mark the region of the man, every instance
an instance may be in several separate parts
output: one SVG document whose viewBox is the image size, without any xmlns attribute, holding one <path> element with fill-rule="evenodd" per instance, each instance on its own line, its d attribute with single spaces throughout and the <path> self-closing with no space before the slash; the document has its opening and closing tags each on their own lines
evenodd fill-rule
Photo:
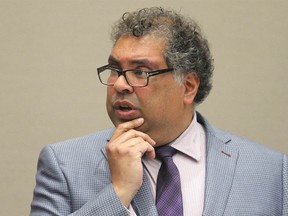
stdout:
<svg viewBox="0 0 288 216">
<path fill-rule="evenodd" d="M 239 215 L 247 216 L 264 215 L 271 216 L 288 215 L 288 161 L 287 156 L 226 132 L 213 128 L 201 114 L 195 111 L 195 106 L 203 101 L 210 91 L 213 65 L 207 41 L 202 35 L 199 28 L 195 22 L 174 12 L 158 8 L 149 8 L 125 14 L 114 27 L 112 34 L 114 45 L 107 65 L 98 68 L 98 75 L 101 83 L 107 85 L 107 99 L 106 105 L 109 116 L 115 127 L 82 137 L 47 146 L 42 151 L 39 158 L 38 169 L 36 178 L 37 182 L 31 207 L 31 215 L 80 215 L 84 216 L 95 215 L 139 215 L 143 216 L 164 215 L 209 215 L 213 216 L 224 215 L 228 216 Z M 168 162 L 158 156 L 164 148 L 177 152 L 168 158 L 178 172 L 170 176 L 177 178 L 178 182 L 163 188 L 168 178 Z M 167 198 L 163 195 L 172 189 L 174 194 Z M 167 169 L 162 180 L 162 169 L 165 165 Z M 180 200 L 174 201 L 175 196 Z M 176 206 L 177 210 L 172 210 Z"/>
</svg>

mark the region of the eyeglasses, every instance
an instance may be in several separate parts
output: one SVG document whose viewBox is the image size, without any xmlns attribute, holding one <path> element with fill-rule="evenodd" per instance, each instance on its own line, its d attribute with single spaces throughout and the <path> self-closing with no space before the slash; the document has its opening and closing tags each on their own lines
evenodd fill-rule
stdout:
<svg viewBox="0 0 288 216">
<path fill-rule="evenodd" d="M 122 70 L 114 68 L 109 65 L 105 65 L 97 69 L 98 76 L 101 83 L 108 86 L 113 86 L 118 78 L 122 75 L 123 75 L 128 84 L 133 87 L 144 87 L 148 85 L 149 81 L 149 77 L 172 71 L 175 69 L 171 68 L 156 70 L 147 71 L 139 69 L 129 70 Z"/>
</svg>

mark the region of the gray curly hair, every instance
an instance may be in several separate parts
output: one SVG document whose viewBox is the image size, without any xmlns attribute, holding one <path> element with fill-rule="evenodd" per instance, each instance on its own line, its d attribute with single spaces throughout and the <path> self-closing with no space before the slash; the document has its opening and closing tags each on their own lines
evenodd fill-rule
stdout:
<svg viewBox="0 0 288 216">
<path fill-rule="evenodd" d="M 167 65 L 175 69 L 175 79 L 182 83 L 185 74 L 192 72 L 198 76 L 200 83 L 197 94 L 194 100 L 195 105 L 201 103 L 207 96 L 212 88 L 213 60 L 209 48 L 208 41 L 203 36 L 199 27 L 195 21 L 187 17 L 181 15 L 172 10 L 166 10 L 160 7 L 153 7 L 151 8 L 145 8 L 137 11 L 124 13 L 121 19 L 115 24 L 112 30 L 111 38 L 114 43 L 123 35 L 131 35 L 138 37 L 145 35 L 156 35 L 164 38 L 167 43 L 164 53 Z"/>
</svg>

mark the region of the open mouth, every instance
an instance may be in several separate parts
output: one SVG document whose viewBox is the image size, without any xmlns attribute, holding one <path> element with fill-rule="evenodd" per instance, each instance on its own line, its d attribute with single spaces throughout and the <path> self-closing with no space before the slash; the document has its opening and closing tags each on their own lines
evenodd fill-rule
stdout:
<svg viewBox="0 0 288 216">
<path fill-rule="evenodd" d="M 121 105 L 116 108 L 122 111 L 128 111 L 132 110 L 132 108 L 128 106 L 122 105 Z"/>
<path fill-rule="evenodd" d="M 133 104 L 128 101 L 122 101 L 118 100 L 120 101 L 116 101 L 113 106 L 114 106 L 114 109 L 124 111 L 130 111 L 134 109 L 134 108 Z"/>
<path fill-rule="evenodd" d="M 129 101 L 125 100 L 120 101 L 120 99 L 113 104 L 113 108 L 115 116 L 117 116 L 117 118 L 125 120 L 131 120 L 139 117 L 141 114 L 136 106 L 134 106 L 134 104 Z"/>
</svg>

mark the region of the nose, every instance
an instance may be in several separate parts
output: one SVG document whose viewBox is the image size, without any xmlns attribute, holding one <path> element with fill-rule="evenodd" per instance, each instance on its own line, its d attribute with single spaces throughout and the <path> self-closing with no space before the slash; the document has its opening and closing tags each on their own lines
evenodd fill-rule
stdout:
<svg viewBox="0 0 288 216">
<path fill-rule="evenodd" d="M 120 75 L 115 82 L 113 87 L 114 87 L 115 90 L 122 93 L 125 92 L 133 92 L 133 87 L 128 84 L 126 79 L 125 79 L 124 75 Z"/>
</svg>

